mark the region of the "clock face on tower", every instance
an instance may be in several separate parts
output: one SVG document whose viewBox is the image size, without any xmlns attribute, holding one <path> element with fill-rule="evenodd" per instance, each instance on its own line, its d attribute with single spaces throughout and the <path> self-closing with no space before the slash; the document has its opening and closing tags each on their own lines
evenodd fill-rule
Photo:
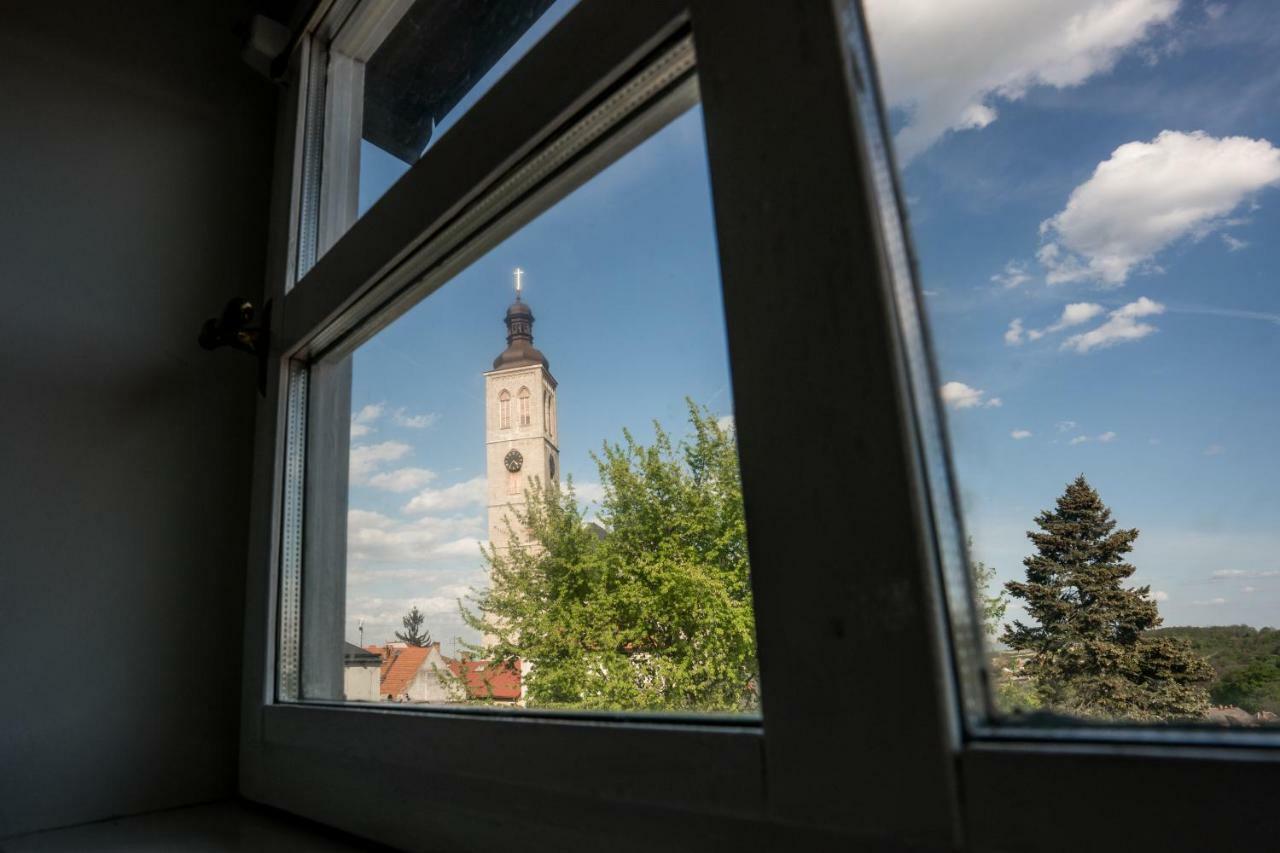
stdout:
<svg viewBox="0 0 1280 853">
<path fill-rule="evenodd" d="M 504 465 L 508 471 L 514 473 L 521 470 L 523 462 L 522 454 L 517 450 L 512 449 L 508 452 L 504 458 Z"/>
</svg>

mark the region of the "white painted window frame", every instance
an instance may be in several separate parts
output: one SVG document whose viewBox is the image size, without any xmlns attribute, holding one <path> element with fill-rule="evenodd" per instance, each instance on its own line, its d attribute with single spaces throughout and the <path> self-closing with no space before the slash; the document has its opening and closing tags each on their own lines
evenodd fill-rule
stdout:
<svg viewBox="0 0 1280 853">
<path fill-rule="evenodd" d="M 1035 732 L 983 728 L 973 619 L 943 599 L 968 600 L 939 409 L 903 218 L 861 17 L 848 1 L 728 3 L 711 0 L 583 0 L 360 219 L 355 222 L 362 64 L 406 7 L 403 0 L 331 0 L 314 18 L 292 56 L 280 117 L 267 294 L 273 301 L 273 367 L 257 423 L 242 722 L 241 789 L 245 796 L 406 849 L 475 849 L 515 843 L 523 849 L 702 849 L 829 845 L 835 837 L 875 839 L 878 848 L 1065 850 L 1242 848 L 1267 842 L 1275 825 L 1269 793 L 1280 779 L 1275 737 L 1148 729 Z M 314 458 L 345 451 L 350 349 L 689 104 L 694 83 L 681 81 L 556 172 L 515 193 L 507 184 L 660 53 L 690 35 L 695 45 L 712 180 L 752 562 L 763 692 L 763 720 L 415 710 L 284 701 L 277 661 L 302 632 L 283 630 L 279 614 L 307 598 L 341 602 L 340 573 L 319 571 L 336 541 L 302 533 L 302 514 L 345 515 L 345 480 L 311 476 Z M 1142 837 L 1097 834 L 1098 823 L 1125 824 L 1146 811 Z M 306 560 L 307 584 L 288 573 Z"/>
</svg>

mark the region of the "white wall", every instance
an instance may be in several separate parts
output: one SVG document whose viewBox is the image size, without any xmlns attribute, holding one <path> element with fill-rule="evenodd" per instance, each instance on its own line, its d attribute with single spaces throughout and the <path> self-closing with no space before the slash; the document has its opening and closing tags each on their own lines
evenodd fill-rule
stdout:
<svg viewBox="0 0 1280 853">
<path fill-rule="evenodd" d="M 375 663 L 371 665 L 348 665 L 344 667 L 344 691 L 343 698 L 349 701 L 379 701 L 380 673 L 380 666 Z"/>
<path fill-rule="evenodd" d="M 0 39 L 0 551 L 0 835 L 229 796 L 235 791 L 245 553 L 254 393 L 251 359 L 231 352 L 205 353 L 194 343 L 200 322 L 236 292 L 257 295 L 262 288 L 274 88 L 240 64 L 231 3 L 77 2 L 6 4 Z"/>
</svg>

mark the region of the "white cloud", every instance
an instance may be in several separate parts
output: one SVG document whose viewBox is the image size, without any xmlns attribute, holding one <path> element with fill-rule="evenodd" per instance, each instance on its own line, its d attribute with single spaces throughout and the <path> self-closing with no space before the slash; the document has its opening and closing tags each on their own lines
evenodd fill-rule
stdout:
<svg viewBox="0 0 1280 853">
<path fill-rule="evenodd" d="M 1211 578 L 1215 580 L 1230 579 L 1256 579 L 1280 577 L 1280 570 L 1266 570 L 1262 571 L 1252 570 L 1228 569 L 1230 570 L 1217 570 L 1212 573 Z"/>
<path fill-rule="evenodd" d="M 481 476 L 439 489 L 423 489 L 403 507 L 405 513 L 422 513 L 452 511 L 468 506 L 484 504 L 487 496 L 487 478 Z"/>
<path fill-rule="evenodd" d="M 437 413 L 427 413 L 415 415 L 408 415 L 406 409 L 402 407 L 397 409 L 393 415 L 393 420 L 396 425 L 403 427 L 417 429 L 421 429 L 429 427 L 435 424 L 441 416 Z"/>
<path fill-rule="evenodd" d="M 1090 331 L 1070 336 L 1061 344 L 1061 349 L 1074 351 L 1082 354 L 1094 349 L 1105 348 L 1121 343 L 1136 341 L 1157 331 L 1157 328 L 1147 323 L 1138 322 L 1138 318 L 1165 313 L 1165 306 L 1145 297 L 1139 299 L 1111 312 L 1106 322 Z"/>
<path fill-rule="evenodd" d="M 1013 289 L 1031 280 L 1031 276 L 1028 272 L 1026 263 L 1010 260 L 1005 265 L 1001 272 L 991 276 L 991 281 L 1007 289 Z"/>
<path fill-rule="evenodd" d="M 1241 588 L 1241 592 L 1248 594 L 1248 593 L 1252 593 L 1258 591 L 1258 588 L 1253 586 L 1245 586 Z"/>
<path fill-rule="evenodd" d="M 952 381 L 944 384 L 939 390 L 944 403 L 956 409 L 965 409 L 979 407 L 986 407 L 990 408 L 1002 406 L 1002 400 L 998 397 L 987 398 L 984 390 L 973 388 L 964 383 L 956 381 Z"/>
<path fill-rule="evenodd" d="M 1024 429 L 1018 429 L 1011 431 L 1010 436 L 1015 440 L 1023 440 L 1032 437 L 1033 433 Z"/>
<path fill-rule="evenodd" d="M 382 403 L 365 405 L 359 411 L 352 414 L 350 433 L 350 438 L 359 438 L 376 431 L 373 425 L 382 415 L 385 407 Z"/>
<path fill-rule="evenodd" d="M 1202 455 L 1209 456 L 1217 456 L 1225 453 L 1225 447 L 1220 444 L 1211 444 L 1205 448 Z"/>
<path fill-rule="evenodd" d="M 371 445 L 359 445 L 351 447 L 349 459 L 349 476 L 353 484 L 365 484 L 376 469 L 385 463 L 400 459 L 411 451 L 410 445 L 395 441 L 388 441 Z"/>
<path fill-rule="evenodd" d="M 353 423 L 366 424 L 371 424 L 377 421 L 384 414 L 386 404 L 382 403 L 364 405 L 358 412 L 353 414 L 352 419 Z"/>
<path fill-rule="evenodd" d="M 734 415 L 731 414 L 722 416 L 717 419 L 717 425 L 722 431 L 731 432 L 736 430 L 736 423 Z"/>
<path fill-rule="evenodd" d="M 1096 168 L 1091 177 L 1073 190 L 1063 210 L 1040 224 L 1041 236 L 1049 240 L 1036 255 L 1048 271 L 1049 284 L 1092 279 L 1108 286 L 1122 286 L 1134 269 L 1150 264 L 1157 253 L 1183 237 L 1201 238 L 1228 224 L 1226 217 L 1252 194 L 1280 181 L 1280 151 L 1267 140 L 1242 137 L 1212 137 L 1202 131 L 1187 133 L 1165 130 L 1150 142 L 1133 141 L 1120 146 Z"/>
<path fill-rule="evenodd" d="M 604 499 L 605 495 L 604 488 L 600 483 L 590 482 L 581 482 L 575 481 L 573 485 L 576 499 L 581 504 L 598 503 Z"/>
<path fill-rule="evenodd" d="M 1169 596 L 1167 592 L 1159 590 L 1153 590 L 1150 594 L 1151 599 L 1157 602 L 1164 602 L 1168 600 Z"/>
<path fill-rule="evenodd" d="M 1073 326 L 1082 324 L 1102 314 L 1104 310 L 1102 306 L 1094 303 L 1081 302 L 1083 303 L 1071 303 L 1065 306 L 1059 320 L 1044 331 L 1048 332 L 1058 331 Z"/>
<path fill-rule="evenodd" d="M 1070 431 L 1077 426 L 1077 422 L 1070 420 L 1065 420 L 1057 422 L 1056 427 L 1059 432 L 1065 432 Z"/>
<path fill-rule="evenodd" d="M 378 473 L 368 477 L 366 484 L 372 487 L 399 493 L 421 488 L 436 478 L 436 473 L 426 468 L 407 467 L 385 472 Z"/>
<path fill-rule="evenodd" d="M 1118 433 L 1111 431 L 1106 431 L 1094 437 L 1083 435 L 1078 435 L 1072 438 L 1068 444 L 1074 446 L 1093 441 L 1100 443 L 1109 443 L 1114 442 L 1118 437 Z"/>
<path fill-rule="evenodd" d="M 1221 597 L 1211 598 L 1213 599 L 1193 601 L 1192 605 L 1203 606 L 1221 606 L 1226 604 L 1227 600 Z"/>
<path fill-rule="evenodd" d="M 461 516 L 451 517 L 427 516 L 410 520 L 396 519 L 376 512 L 354 509 L 348 512 L 348 557 L 354 562 L 364 561 L 402 563 L 419 563 L 436 559 L 463 556 L 480 556 L 476 550 L 465 551 L 457 542 L 464 541 L 474 544 L 484 532 L 483 519 L 479 516 Z"/>
<path fill-rule="evenodd" d="M 984 392 L 957 381 L 952 381 L 944 384 L 940 390 L 942 401 L 956 409 L 962 409 L 974 407 L 980 405 Z"/>
<path fill-rule="evenodd" d="M 488 542 L 475 537 L 463 537 L 443 544 L 435 549 L 435 554 L 443 556 L 457 556 L 466 557 L 480 555 L 482 547 Z"/>
<path fill-rule="evenodd" d="M 1021 318 L 1012 321 L 1004 336 L 1005 343 L 1009 345 L 1020 345 L 1024 339 L 1031 341 L 1036 341 L 1052 333 L 1087 322 L 1103 313 L 1105 309 L 1099 304 L 1083 302 L 1066 304 L 1057 322 L 1040 329 L 1024 329 Z"/>
<path fill-rule="evenodd" d="M 1071 87 L 1112 68 L 1124 49 L 1143 40 L 1155 26 L 1171 19 L 1179 0 L 886 0 L 868 0 L 865 5 L 885 92 L 891 106 L 906 111 L 909 120 L 896 136 L 896 149 L 905 163 L 949 132 L 984 127 L 998 118 L 995 100 L 1017 101 L 1033 86 Z"/>
<path fill-rule="evenodd" d="M 1229 251 L 1234 252 L 1245 248 L 1249 246 L 1249 242 L 1237 238 L 1224 232 L 1221 236 Z"/>
</svg>

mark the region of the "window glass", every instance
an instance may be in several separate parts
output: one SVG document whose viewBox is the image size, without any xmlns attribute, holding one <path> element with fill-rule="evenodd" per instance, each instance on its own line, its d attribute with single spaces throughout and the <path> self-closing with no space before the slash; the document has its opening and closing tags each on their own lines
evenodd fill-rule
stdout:
<svg viewBox="0 0 1280 853">
<path fill-rule="evenodd" d="M 407 705 L 755 713 L 759 702 L 752 605 L 724 323 L 700 108 L 693 108 L 589 181 L 353 351 L 345 562 L 345 611 L 326 643 L 344 648 L 342 685 L 306 697 Z M 337 667 L 336 651 L 321 664 Z"/>
<path fill-rule="evenodd" d="M 367 63 L 364 76 L 363 117 L 359 180 L 359 215 L 363 213 L 534 45 L 577 1 L 569 0 L 473 0 L 467 3 L 416 0 Z"/>
<path fill-rule="evenodd" d="M 865 1 L 912 232 L 969 546 L 980 614 L 987 627 L 994 712 L 1004 722 L 1051 723 L 1063 720 L 1265 727 L 1280 715 L 1280 509 L 1279 386 L 1273 374 L 1280 352 L 1280 295 L 1274 276 L 1280 255 L 1280 117 L 1274 55 L 1280 8 L 1267 0 L 1218 3 L 1169 0 L 1078 0 L 1050 3 Z"/>
</svg>

